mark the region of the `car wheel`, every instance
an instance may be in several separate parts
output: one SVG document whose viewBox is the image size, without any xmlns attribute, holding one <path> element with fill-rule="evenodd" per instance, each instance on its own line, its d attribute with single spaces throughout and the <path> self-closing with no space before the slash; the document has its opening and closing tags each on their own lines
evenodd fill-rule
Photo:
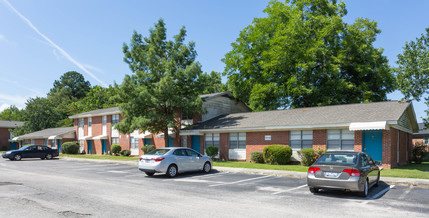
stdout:
<svg viewBox="0 0 429 218">
<path fill-rule="evenodd" d="M 17 154 L 14 156 L 14 160 L 19 161 L 23 158 L 22 157 L 20 154 Z"/>
<path fill-rule="evenodd" d="M 46 157 L 47 160 L 51 160 L 53 158 L 52 154 L 47 154 Z"/>
<path fill-rule="evenodd" d="M 204 165 L 203 170 L 205 173 L 209 173 L 211 170 L 211 164 L 208 162 L 207 161 Z"/>
<path fill-rule="evenodd" d="M 380 172 L 379 171 L 378 176 L 376 182 L 374 185 L 376 187 L 380 186 L 379 185 L 380 176 Z"/>
<path fill-rule="evenodd" d="M 8 158 L 12 161 L 15 159 L 12 158 Z"/>
<path fill-rule="evenodd" d="M 151 172 L 146 172 L 144 173 L 148 176 L 153 176 L 155 174 Z"/>
<path fill-rule="evenodd" d="M 311 193 L 318 193 L 319 191 L 319 189 L 318 188 L 310 187 L 309 189 Z"/>
<path fill-rule="evenodd" d="M 41 158 L 39 159 L 44 160 L 46 158 Z"/>
<path fill-rule="evenodd" d="M 369 186 L 368 180 L 365 180 L 364 187 L 363 191 L 359 193 L 359 196 L 362 197 L 366 197 L 368 196 L 368 192 Z"/>
<path fill-rule="evenodd" d="M 175 177 L 177 174 L 177 166 L 175 165 L 170 165 L 167 170 L 167 175 L 170 177 Z"/>
</svg>

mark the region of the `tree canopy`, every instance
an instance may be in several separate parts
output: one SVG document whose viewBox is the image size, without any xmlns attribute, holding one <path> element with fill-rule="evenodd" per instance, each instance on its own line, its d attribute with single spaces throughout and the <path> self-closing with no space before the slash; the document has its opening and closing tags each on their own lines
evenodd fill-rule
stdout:
<svg viewBox="0 0 429 218">
<path fill-rule="evenodd" d="M 119 107 L 122 112 L 124 119 L 115 126 L 121 132 L 131 132 L 138 129 L 145 131 L 146 130 L 154 133 L 163 132 L 164 134 L 165 143 L 168 144 L 168 129 L 173 129 L 176 133 L 180 128 L 180 123 L 176 118 L 180 113 L 193 114 L 202 113 L 202 100 L 197 95 L 204 93 L 208 88 L 213 90 L 220 89 L 220 75 L 215 72 L 209 75 L 202 72 L 200 63 L 196 61 L 197 52 L 195 50 L 195 43 L 191 42 L 185 43 L 186 32 L 183 26 L 177 35 L 175 35 L 173 40 L 167 40 L 165 22 L 160 18 L 152 30 L 150 29 L 148 37 L 144 37 L 135 31 L 129 45 L 124 43 L 123 49 L 124 55 L 124 60 L 129 66 L 133 74 L 131 75 L 126 75 L 119 89 L 115 99 L 120 102 Z M 206 87 L 207 83 L 215 83 L 210 86 Z"/>
<path fill-rule="evenodd" d="M 344 2 L 338 3 L 334 0 L 294 0 L 283 3 L 275 1 L 271 2 L 264 11 L 268 16 L 261 18 L 255 18 L 251 24 L 242 30 L 236 42 L 232 43 L 232 50 L 226 54 L 223 60 L 226 65 L 224 74 L 228 76 L 227 86 L 237 98 L 248 104 L 254 111 L 284 108 L 289 108 L 377 101 L 386 100 L 386 94 L 395 89 L 394 78 L 385 56 L 382 55 L 383 50 L 374 48 L 373 44 L 380 31 L 377 27 L 377 23 L 368 19 L 359 18 L 352 24 L 347 24 L 342 19 L 347 13 Z"/>
<path fill-rule="evenodd" d="M 14 105 L 12 105 L 10 106 L 1 112 L 0 113 L 0 120 L 18 121 L 24 121 L 24 116 L 23 114 L 24 112 L 25 111 L 18 108 Z"/>
</svg>

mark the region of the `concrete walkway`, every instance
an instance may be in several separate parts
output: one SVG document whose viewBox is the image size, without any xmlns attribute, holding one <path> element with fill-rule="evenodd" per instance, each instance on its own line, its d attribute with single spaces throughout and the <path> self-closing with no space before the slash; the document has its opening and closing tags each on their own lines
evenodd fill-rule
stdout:
<svg viewBox="0 0 429 218">
<path fill-rule="evenodd" d="M 306 172 L 300 172 L 277 170 L 254 169 L 244 168 L 220 167 L 213 167 L 213 169 L 222 172 L 241 173 L 263 175 L 269 175 L 281 177 L 306 178 L 307 174 Z M 418 179 L 408 178 L 386 177 L 381 177 L 381 181 L 382 181 L 390 185 L 409 186 L 424 188 L 429 188 L 429 179 Z M 134 161 L 109 160 L 90 159 L 78 158 L 63 157 L 59 157 L 59 159 L 66 160 L 81 161 L 103 163 L 124 164 L 138 166 L 138 162 Z M 381 173 L 382 176 L 382 170 Z"/>
</svg>

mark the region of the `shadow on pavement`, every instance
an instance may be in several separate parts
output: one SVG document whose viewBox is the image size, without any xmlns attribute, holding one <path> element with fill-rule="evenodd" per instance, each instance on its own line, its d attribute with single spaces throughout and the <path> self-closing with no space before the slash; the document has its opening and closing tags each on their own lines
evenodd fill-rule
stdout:
<svg viewBox="0 0 429 218">
<path fill-rule="evenodd" d="M 359 197 L 357 192 L 344 191 L 332 190 L 325 190 L 321 189 L 318 193 L 313 195 L 320 197 L 333 198 L 353 199 L 358 200 L 373 200 L 378 199 L 382 197 L 388 192 L 390 191 L 389 185 L 382 181 L 380 181 L 378 187 L 373 186 L 370 190 L 369 188 L 368 196 L 366 198 L 362 197 Z"/>
</svg>

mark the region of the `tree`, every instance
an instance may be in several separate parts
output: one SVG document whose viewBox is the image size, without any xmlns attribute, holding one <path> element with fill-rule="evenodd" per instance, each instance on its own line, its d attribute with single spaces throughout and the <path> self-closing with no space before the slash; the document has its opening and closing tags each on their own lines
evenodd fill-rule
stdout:
<svg viewBox="0 0 429 218">
<path fill-rule="evenodd" d="M 396 81 L 398 85 L 398 89 L 403 93 L 406 99 L 413 99 L 419 101 L 425 94 L 429 94 L 429 28 L 426 28 L 426 34 L 421 34 L 420 38 L 416 38 L 416 41 L 406 42 L 403 48 L 403 53 L 398 55 L 398 59 L 397 62 L 398 66 L 395 70 L 396 74 Z M 427 114 L 427 118 L 424 119 L 425 124 L 429 129 L 429 110 L 426 110 Z M 426 97 L 425 100 L 429 109 L 429 97 Z"/>
<path fill-rule="evenodd" d="M 35 97 L 37 98 L 30 98 L 26 103 L 26 108 L 24 111 L 23 115 L 25 122 L 23 126 L 15 128 L 12 133 L 17 136 L 31 132 L 42 130 L 47 128 L 51 128 L 58 127 L 58 122 L 61 118 L 61 115 L 59 113 L 47 98 Z"/>
<path fill-rule="evenodd" d="M 166 40 L 166 29 L 164 21 L 161 18 L 150 31 L 148 37 L 144 37 L 136 32 L 133 33 L 130 45 L 124 44 L 123 48 L 124 56 L 124 60 L 129 66 L 133 74 L 131 75 L 126 75 L 122 83 L 119 87 L 118 93 L 114 98 L 120 102 L 119 107 L 124 117 L 124 119 L 115 126 L 119 131 L 124 133 L 133 131 L 139 129 L 144 131 L 147 130 L 154 133 L 162 132 L 164 135 L 165 144 L 168 145 L 168 129 L 172 129 L 178 133 L 181 124 L 176 118 L 180 113 L 193 114 L 202 113 L 202 100 L 197 95 L 204 93 L 203 81 L 211 80 L 217 76 L 212 75 L 208 76 L 203 74 L 199 63 L 195 61 L 197 55 L 194 42 L 185 43 L 186 32 L 184 27 L 181 28 L 178 35 L 174 36 L 174 40 Z"/>
<path fill-rule="evenodd" d="M 102 87 L 97 85 L 97 86 L 92 87 L 90 91 L 87 93 L 86 97 L 83 98 L 78 101 L 72 103 L 70 106 L 73 113 L 80 113 L 93 110 L 112 107 L 116 106 L 116 105 L 111 99 L 111 97 L 115 95 L 117 87 L 117 85 L 111 86 L 110 85 L 107 89 Z"/>
<path fill-rule="evenodd" d="M 291 108 L 350 103 L 356 103 L 386 100 L 386 94 L 394 90 L 394 77 L 388 65 L 388 61 L 382 54 L 383 49 L 378 49 L 373 46 L 376 36 L 380 32 L 376 23 L 367 19 L 358 19 L 351 25 L 345 23 L 342 18 L 347 13 L 344 2 L 338 3 L 334 0 L 293 0 L 283 3 L 274 1 L 270 3 L 264 11 L 268 15 L 263 18 L 255 18 L 251 24 L 242 30 L 236 42 L 232 43 L 232 49 L 223 60 L 226 65 L 224 75 L 228 76 L 227 86 L 237 98 L 246 103 L 253 109 L 257 111 L 293 107 Z"/>
<path fill-rule="evenodd" d="M 0 113 L 0 120 L 20 121 L 24 121 L 24 115 L 23 117 L 24 110 L 21 110 L 14 105 L 12 105 L 7 108 Z"/>
</svg>

